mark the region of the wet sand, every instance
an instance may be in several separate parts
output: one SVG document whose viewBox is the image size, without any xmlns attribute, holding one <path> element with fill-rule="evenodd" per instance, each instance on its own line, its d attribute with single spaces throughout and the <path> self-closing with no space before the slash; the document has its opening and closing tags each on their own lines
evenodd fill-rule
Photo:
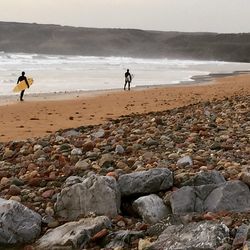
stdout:
<svg viewBox="0 0 250 250">
<path fill-rule="evenodd" d="M 0 107 L 0 116 L 1 120 L 0 131 L 0 141 L 20 140 L 35 137 L 42 136 L 56 131 L 60 129 L 73 128 L 85 125 L 93 125 L 102 123 L 111 118 L 116 118 L 122 115 L 128 115 L 132 113 L 145 113 L 153 111 L 159 111 L 187 105 L 195 102 L 217 99 L 221 99 L 236 95 L 250 95 L 250 74 L 220 78 L 209 83 L 169 86 L 144 89 L 131 89 L 131 91 L 105 91 L 82 93 L 58 94 L 50 94 L 49 96 L 41 95 L 33 97 L 26 95 L 24 103 L 12 100 L 7 105 L 5 100 Z"/>
</svg>

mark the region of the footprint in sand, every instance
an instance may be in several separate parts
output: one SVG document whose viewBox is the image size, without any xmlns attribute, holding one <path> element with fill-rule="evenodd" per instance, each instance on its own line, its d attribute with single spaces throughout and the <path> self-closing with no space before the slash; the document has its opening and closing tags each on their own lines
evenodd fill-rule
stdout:
<svg viewBox="0 0 250 250">
<path fill-rule="evenodd" d="M 74 118 L 75 117 L 71 116 L 70 115 L 69 120 L 74 120 Z"/>
<path fill-rule="evenodd" d="M 41 120 L 38 118 L 32 117 L 34 118 L 30 118 L 30 120 Z"/>
</svg>

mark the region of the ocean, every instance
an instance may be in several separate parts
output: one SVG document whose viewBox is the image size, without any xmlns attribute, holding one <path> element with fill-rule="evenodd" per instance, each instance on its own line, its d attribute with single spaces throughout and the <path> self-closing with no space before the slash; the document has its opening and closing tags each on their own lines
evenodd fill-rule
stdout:
<svg viewBox="0 0 250 250">
<path fill-rule="evenodd" d="M 33 77 L 34 83 L 31 88 L 26 91 L 26 94 L 52 93 L 61 92 L 84 91 L 118 89 L 122 89 L 124 84 L 124 73 L 128 68 L 134 77 L 132 82 L 131 87 L 140 87 L 170 84 L 175 84 L 183 82 L 193 83 L 192 76 L 206 75 L 212 73 L 230 73 L 234 71 L 241 71 L 250 70 L 250 64 L 246 63 L 237 63 L 214 61 L 183 60 L 157 59 L 146 59 L 123 57 L 103 57 L 81 56 L 48 55 L 16 53 L 8 53 L 0 52 L 0 95 L 4 96 L 13 95 L 18 95 L 11 91 L 22 71 L 25 71 L 27 77 Z"/>
</svg>

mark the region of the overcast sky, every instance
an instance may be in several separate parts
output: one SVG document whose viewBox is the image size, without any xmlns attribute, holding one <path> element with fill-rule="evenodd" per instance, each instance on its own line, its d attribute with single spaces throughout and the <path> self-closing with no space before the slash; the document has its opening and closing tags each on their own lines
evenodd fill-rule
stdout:
<svg viewBox="0 0 250 250">
<path fill-rule="evenodd" d="M 151 30 L 178 31 L 201 31 L 224 32 L 250 32 L 250 0 L 0 0 L 0 21 L 8 21 L 46 23 L 86 27 L 129 28 L 134 28 Z"/>
</svg>

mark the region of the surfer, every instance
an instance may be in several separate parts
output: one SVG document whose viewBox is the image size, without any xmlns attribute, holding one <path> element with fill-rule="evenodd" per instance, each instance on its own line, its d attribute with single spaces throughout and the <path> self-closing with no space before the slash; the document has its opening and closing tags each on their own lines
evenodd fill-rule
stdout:
<svg viewBox="0 0 250 250">
<path fill-rule="evenodd" d="M 126 90 L 126 86 L 128 83 L 128 90 L 130 90 L 130 84 L 132 80 L 132 77 L 129 71 L 129 69 L 127 69 L 127 72 L 125 74 L 125 81 L 124 90 Z"/>
<path fill-rule="evenodd" d="M 25 72 L 22 72 L 22 75 L 18 78 L 17 83 L 17 84 L 22 81 L 24 80 L 26 82 L 28 89 L 29 87 L 28 81 L 25 75 Z M 24 101 L 23 98 L 23 97 L 25 90 L 22 90 L 20 94 L 20 101 Z"/>
</svg>

